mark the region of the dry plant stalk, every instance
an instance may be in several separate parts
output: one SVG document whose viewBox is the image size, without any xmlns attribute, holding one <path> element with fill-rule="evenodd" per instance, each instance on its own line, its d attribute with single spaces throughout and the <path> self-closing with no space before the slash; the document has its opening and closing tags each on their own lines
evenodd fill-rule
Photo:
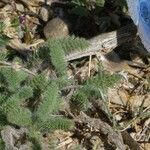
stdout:
<svg viewBox="0 0 150 150">
<path fill-rule="evenodd" d="M 118 30 L 107 33 L 101 34 L 95 37 L 90 39 L 89 41 L 90 45 L 88 48 L 84 49 L 81 51 L 76 50 L 75 52 L 71 53 L 65 57 L 66 61 L 69 61 L 84 57 L 92 55 L 94 55 L 98 52 L 103 50 L 107 53 L 109 52 L 118 46 L 123 45 L 121 44 L 126 43 L 134 40 L 136 36 L 137 30 L 136 31 L 136 26 L 134 24 L 130 24 L 126 26 L 119 29 Z"/>
</svg>

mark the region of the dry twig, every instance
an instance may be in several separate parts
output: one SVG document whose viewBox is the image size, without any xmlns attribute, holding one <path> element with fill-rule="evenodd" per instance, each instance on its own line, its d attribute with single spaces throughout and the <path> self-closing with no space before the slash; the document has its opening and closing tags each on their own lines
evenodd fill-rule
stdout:
<svg viewBox="0 0 150 150">
<path fill-rule="evenodd" d="M 108 141 L 115 145 L 119 150 L 125 150 L 126 148 L 125 144 L 123 142 L 122 137 L 119 132 L 115 131 L 114 130 L 112 127 L 105 122 L 97 118 L 91 118 L 84 113 L 82 112 L 79 116 L 77 120 L 79 122 L 81 122 L 85 124 L 91 129 L 95 131 L 97 131 L 107 136 Z"/>
<path fill-rule="evenodd" d="M 131 24 L 129 25 L 128 25 L 119 29 L 116 31 L 111 32 L 107 33 L 101 34 L 89 40 L 90 46 L 84 50 L 82 51 L 80 51 L 76 50 L 75 52 L 71 53 L 65 57 L 66 61 L 70 61 L 73 60 L 87 56 L 94 55 L 98 52 L 103 50 L 107 53 L 118 46 L 122 45 L 124 43 L 131 41 L 133 41 L 135 37 L 137 31 L 135 25 Z"/>
</svg>

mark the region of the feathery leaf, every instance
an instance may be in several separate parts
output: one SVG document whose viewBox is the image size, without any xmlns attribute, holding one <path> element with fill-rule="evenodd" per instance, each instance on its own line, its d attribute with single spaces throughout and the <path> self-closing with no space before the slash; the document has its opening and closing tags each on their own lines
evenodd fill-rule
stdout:
<svg viewBox="0 0 150 150">
<path fill-rule="evenodd" d="M 42 101 L 39 105 L 36 112 L 35 113 L 36 116 L 39 121 L 43 121 L 44 122 L 49 119 L 49 118 L 52 113 L 57 111 L 59 107 L 59 103 L 58 98 L 59 100 L 58 92 L 58 88 L 56 84 L 55 83 L 51 83 L 45 90 L 44 94 L 43 92 L 43 97 Z"/>
<path fill-rule="evenodd" d="M 16 107 L 10 110 L 7 114 L 7 119 L 10 123 L 15 124 L 19 126 L 27 126 L 31 125 L 32 121 L 32 114 L 29 109 L 21 107 L 18 106 L 16 109 Z"/>
<path fill-rule="evenodd" d="M 57 129 L 68 130 L 72 128 L 73 128 L 74 125 L 72 121 L 68 119 L 57 116 L 55 117 L 50 117 L 49 120 L 45 121 L 47 122 L 42 122 L 38 124 L 39 129 L 42 131 L 46 131 L 53 130 Z"/>
</svg>

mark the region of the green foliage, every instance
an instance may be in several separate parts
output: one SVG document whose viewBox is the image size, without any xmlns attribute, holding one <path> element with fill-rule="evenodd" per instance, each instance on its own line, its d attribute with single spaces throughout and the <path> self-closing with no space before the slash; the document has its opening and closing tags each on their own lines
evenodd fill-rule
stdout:
<svg viewBox="0 0 150 150">
<path fill-rule="evenodd" d="M 24 86 L 20 88 L 18 92 L 19 93 L 19 97 L 22 99 L 28 99 L 32 97 L 33 97 L 33 91 L 32 87 L 28 86 Z"/>
<path fill-rule="evenodd" d="M 6 124 L 7 126 L 8 122 L 5 114 L 0 108 L 0 129 L 2 129 Z"/>
<path fill-rule="evenodd" d="M 6 96 L 4 93 L 1 93 L 0 98 L 0 103 L 3 103 L 7 97 Z"/>
<path fill-rule="evenodd" d="M 45 53 L 40 50 L 38 51 L 36 56 L 45 61 L 51 62 L 54 67 L 56 72 L 58 75 L 58 79 L 54 81 L 48 77 L 43 73 L 38 74 L 31 76 L 25 72 L 21 70 L 16 70 L 11 67 L 4 67 L 0 68 L 0 90 L 2 94 L 0 98 L 1 106 L 0 111 L 2 112 L 0 117 L 5 119 L 3 124 L 8 123 L 13 124 L 19 126 L 26 126 L 30 127 L 35 126 L 37 130 L 40 130 L 41 132 L 50 130 L 61 129 L 67 130 L 73 127 L 73 123 L 69 120 L 58 115 L 55 114 L 59 112 L 60 96 L 60 88 L 67 83 L 67 64 L 64 59 L 65 55 L 75 50 L 82 50 L 90 45 L 83 39 L 72 36 L 62 39 L 49 39 L 45 48 Z M 89 102 L 92 97 L 97 98 L 102 97 L 102 93 L 104 93 L 107 89 L 115 84 L 120 78 L 116 75 L 110 75 L 103 72 L 102 73 L 90 79 L 85 82 L 83 87 L 76 92 L 72 99 L 72 103 L 81 109 L 85 109 L 89 107 Z"/>
<path fill-rule="evenodd" d="M 2 108 L 1 108 L 4 113 L 7 114 L 8 112 L 16 107 L 18 107 L 20 104 L 20 99 L 18 94 L 16 92 L 15 94 L 11 94 L 8 98 L 7 96 L 8 99 L 2 104 Z"/>
<path fill-rule="evenodd" d="M 19 126 L 26 126 L 31 124 L 32 115 L 30 111 L 26 108 L 22 106 L 25 99 L 20 99 L 23 98 L 21 94 L 21 98 L 20 95 L 20 93 L 15 93 L 17 94 L 12 94 L 12 96 L 8 97 L 8 99 L 4 102 L 3 102 L 1 107 L 1 111 L 3 114 L 4 119 L 6 116 L 6 120 L 9 122 Z M 27 94 L 29 93 L 26 93 L 26 94 L 25 98 L 30 97 Z"/>
<path fill-rule="evenodd" d="M 89 5 L 90 7 L 94 5 L 104 7 L 105 1 L 106 0 L 97 0 L 93 1 L 85 0 L 71 0 L 71 3 L 76 5 L 77 6 L 87 7 L 87 9 Z"/>
<path fill-rule="evenodd" d="M 74 7 L 71 11 L 72 14 L 75 14 L 82 17 L 87 17 L 89 13 L 87 9 L 84 7 L 79 5 L 78 7 L 78 5 Z"/>
<path fill-rule="evenodd" d="M 96 5 L 101 6 L 99 7 L 104 7 L 105 1 L 106 0 L 96 0 Z"/>
<path fill-rule="evenodd" d="M 36 51 L 33 51 L 28 53 L 27 57 L 26 61 L 27 60 L 25 64 L 27 66 L 25 67 L 29 69 L 29 70 L 33 68 L 35 69 L 39 68 L 39 67 L 45 58 L 46 57 L 40 58 L 38 53 L 36 52 L 40 50 L 39 49 L 43 49 L 42 50 L 44 49 L 41 47 Z M 41 51 L 41 55 L 42 53 L 46 54 L 45 53 L 44 51 Z"/>
<path fill-rule="evenodd" d="M 72 121 L 69 120 L 60 116 L 57 118 L 52 117 L 59 109 L 60 99 L 58 82 L 57 81 L 53 81 L 49 78 L 43 73 L 32 76 L 21 70 L 16 70 L 11 67 L 4 66 L 0 68 L 0 93 L 1 91 L 0 100 L 1 105 L 0 110 L 0 128 L 1 128 L 6 125 L 13 125 L 21 127 L 26 127 L 30 129 L 34 126 L 36 130 L 36 132 L 41 131 L 47 131 L 50 129 L 68 129 L 73 126 L 72 125 Z M 30 138 L 33 143 L 33 149 L 40 149 L 41 145 L 40 141 L 37 137 L 33 136 L 35 137 Z M 36 105 L 33 106 L 34 102 Z"/>
<path fill-rule="evenodd" d="M 8 37 L 4 35 L 0 35 L 0 47 L 4 46 L 9 42 L 9 38 Z"/>
<path fill-rule="evenodd" d="M 85 39 L 81 38 L 78 38 L 74 36 L 68 36 L 68 37 L 57 39 L 49 39 L 47 42 L 47 46 L 44 47 L 44 55 L 43 53 L 43 49 L 39 49 L 39 56 L 42 58 L 47 58 L 49 60 L 51 58 L 52 63 L 54 66 L 59 77 L 64 76 L 66 76 L 67 72 L 66 67 L 67 69 L 67 64 L 65 60 L 64 61 L 65 56 L 71 52 L 76 50 L 77 51 L 82 50 L 90 45 L 88 43 Z"/>
<path fill-rule="evenodd" d="M 30 80 L 30 86 L 35 89 L 42 91 L 45 90 L 46 87 L 49 82 L 46 78 L 44 74 L 38 74 L 31 79 L 33 80 Z"/>
<path fill-rule="evenodd" d="M 8 122 L 9 122 L 16 125 L 21 126 L 27 126 L 31 125 L 32 121 L 32 114 L 29 109 L 23 108 L 21 106 L 19 107 L 20 106 L 16 107 L 18 108 L 14 107 L 7 113 L 7 118 Z"/>
<path fill-rule="evenodd" d="M 41 48 L 38 50 L 38 54 L 41 59 L 51 60 L 52 63 L 55 69 L 57 74 L 59 77 L 66 76 L 67 72 L 67 62 L 64 60 L 65 56 L 71 52 L 76 50 L 81 51 L 85 48 L 89 46 L 89 44 L 86 40 L 82 38 L 78 38 L 74 36 L 69 36 L 65 38 L 55 39 L 49 39 L 47 42 L 47 46 L 43 46 L 45 47 Z"/>
<path fill-rule="evenodd" d="M 74 6 L 71 10 L 71 13 L 75 14 L 81 17 L 87 17 L 89 16 L 91 12 L 90 11 L 95 7 L 104 7 L 105 1 L 106 0 L 98 0 L 94 1 L 84 0 L 71 0 L 71 4 Z"/>
<path fill-rule="evenodd" d="M 20 86 L 21 82 L 25 80 L 27 76 L 27 74 L 25 72 L 21 71 L 16 71 L 13 69 L 5 67 L 1 67 L 3 68 L 0 68 L 0 83 L 5 86 L 7 86 L 7 87 L 10 92 L 13 91 L 17 90 Z"/>
<path fill-rule="evenodd" d="M 77 108 L 81 110 L 84 110 L 88 108 L 89 104 L 89 100 L 87 94 L 81 89 L 77 91 L 74 95 L 71 101 L 72 103 L 72 108 Z"/>
<path fill-rule="evenodd" d="M 38 123 L 38 127 L 40 130 L 41 131 L 46 131 L 59 129 L 64 130 L 68 130 L 72 128 L 73 128 L 74 125 L 73 122 L 65 118 L 63 118 L 59 116 L 51 116 L 47 122 L 40 122 Z"/>
<path fill-rule="evenodd" d="M 111 74 L 107 73 L 102 71 L 102 72 L 94 77 L 92 77 L 86 81 L 84 85 L 78 90 L 76 92 L 73 97 L 71 102 L 76 106 L 79 106 L 76 108 L 81 109 L 87 109 L 90 104 L 90 100 L 94 98 L 94 99 L 98 99 L 99 98 L 103 99 L 104 95 L 106 95 L 107 89 L 113 87 L 119 80 L 120 82 L 121 76 L 117 74 L 109 75 Z"/>
<path fill-rule="evenodd" d="M 56 82 L 58 85 L 60 89 L 66 86 L 71 84 L 72 81 L 71 80 L 67 80 L 69 79 L 65 76 L 61 76 L 63 77 L 59 77 L 56 81 Z"/>
<path fill-rule="evenodd" d="M 66 68 L 67 68 L 67 64 L 65 60 L 64 61 L 65 55 L 66 54 L 67 54 L 77 49 L 77 50 L 81 50 L 89 45 L 87 41 L 81 38 L 75 38 L 74 36 L 70 36 L 62 39 L 49 39 L 48 42 L 48 46 L 50 49 L 51 50 L 50 54 L 52 62 L 56 70 L 60 77 L 61 76 L 65 76 L 67 71 Z"/>
<path fill-rule="evenodd" d="M 58 41 L 54 41 L 56 42 L 52 42 L 48 43 L 48 45 L 51 51 L 50 53 L 51 57 L 52 64 L 53 64 L 56 70 L 56 72 L 59 76 L 63 76 L 67 74 L 67 69 L 66 71 L 67 67 L 67 64 L 65 60 L 64 59 L 65 55 L 61 45 Z"/>
<path fill-rule="evenodd" d="M 0 148 L 1 150 L 5 149 L 5 145 L 1 137 L 0 140 Z"/>
<path fill-rule="evenodd" d="M 65 54 L 69 54 L 70 52 L 77 51 L 81 51 L 89 46 L 89 45 L 88 41 L 83 38 L 79 38 L 74 36 L 69 36 L 67 37 L 62 39 L 58 39 L 57 41 L 61 46 L 63 50 L 65 53 Z"/>
<path fill-rule="evenodd" d="M 41 122 L 46 122 L 52 113 L 57 111 L 59 107 L 58 88 L 56 84 L 55 83 L 51 83 L 45 90 L 43 94 L 43 98 L 39 105 L 37 110 L 35 114 L 35 115 L 40 122 L 43 121 Z"/>
<path fill-rule="evenodd" d="M 19 27 L 20 23 L 19 24 L 19 19 L 20 18 L 16 17 L 12 19 L 11 22 L 11 26 L 15 28 Z"/>
<path fill-rule="evenodd" d="M 0 61 L 6 61 L 7 59 L 7 52 L 3 51 L 1 51 L 0 54 Z"/>
<path fill-rule="evenodd" d="M 4 30 L 6 26 L 3 22 L 0 22 L 0 32 L 1 34 Z"/>
<path fill-rule="evenodd" d="M 42 146 L 41 140 L 42 142 L 42 137 L 40 133 L 40 132 L 37 131 L 33 129 L 30 130 L 32 131 L 28 133 L 28 139 L 33 143 L 32 148 L 34 150 L 41 150 L 42 148 L 42 147 L 41 144 Z"/>
<path fill-rule="evenodd" d="M 56 83 L 58 82 L 50 82 L 50 80 L 46 78 L 45 74 L 40 74 L 36 76 L 31 77 L 30 78 L 28 74 L 23 71 L 19 70 L 15 70 L 11 68 L 7 67 L 3 67 L 1 68 L 0 69 L 0 79 L 1 77 L 0 84 L 0 89 L 1 93 L 0 98 L 1 105 L 0 109 L 1 113 L 1 117 L 0 118 L 5 118 L 6 122 L 20 126 L 32 126 L 32 123 L 39 122 L 47 122 L 52 114 L 56 112 L 59 108 L 59 89 L 57 84 Z M 35 107 L 34 112 L 30 111 L 30 109 L 32 110 L 31 106 L 28 104 L 30 104 L 30 100 L 31 98 L 32 102 L 37 100 L 34 98 L 38 98 L 39 102 L 37 106 Z M 37 97 L 33 94 L 38 91 L 38 97 Z M 59 120 L 59 124 L 61 127 L 61 123 Z M 64 122 L 63 121 L 62 126 L 64 126 Z M 33 119 L 33 116 L 37 116 L 35 117 Z"/>
<path fill-rule="evenodd" d="M 119 80 L 120 82 L 121 76 L 118 74 L 114 74 L 110 75 L 110 74 L 103 71 L 101 73 L 96 76 L 92 78 L 90 78 L 90 79 L 86 81 L 86 85 L 89 86 L 94 87 L 98 89 L 99 88 L 101 90 L 106 91 L 109 87 L 113 87 Z"/>
<path fill-rule="evenodd" d="M 73 36 L 68 36 L 68 37 L 57 39 L 49 39 L 45 45 L 34 52 L 27 57 L 27 63 L 24 63 L 20 57 L 18 56 L 13 59 L 13 62 L 17 62 L 31 71 L 37 69 L 36 67 L 42 66 L 45 62 L 52 66 L 58 78 L 53 79 L 48 75 L 38 70 L 33 76 L 22 70 L 22 68 L 17 69 L 14 64 L 10 65 L 6 64 L 0 66 L 0 128 L 6 125 L 21 127 L 26 127 L 29 131 L 28 135 L 28 139 L 32 141 L 33 145 L 33 149 L 42 149 L 42 133 L 53 130 L 60 129 L 66 130 L 71 129 L 74 125 L 73 121 L 61 116 L 59 111 L 62 100 L 60 96 L 64 94 L 61 90 L 62 87 L 72 83 L 68 80 L 67 73 L 67 63 L 64 59 L 66 55 L 76 51 L 82 51 L 90 45 L 87 40 Z M 116 75 L 110 75 L 102 71 L 100 74 L 86 81 L 81 88 L 76 91 L 72 98 L 71 103 L 77 108 L 81 110 L 86 110 L 90 105 L 93 99 L 103 98 L 103 95 L 105 95 L 108 88 L 114 86 L 116 82 L 120 80 L 120 76 Z M 87 17 L 91 16 L 93 8 L 103 8 L 104 6 L 105 0 L 96 0 L 95 2 L 86 0 L 72 0 L 71 2 L 73 5 L 71 12 L 81 17 Z M 9 42 L 9 38 L 3 34 L 5 27 L 5 25 L 0 21 L 0 47 L 4 46 Z M 1 51 L 0 53 L 0 57 L 1 65 L 4 60 L 7 63 L 8 53 Z M 19 23 L 18 16 L 11 21 L 11 26 L 15 28 L 19 28 Z M 109 18 L 102 18 L 102 23 L 100 27 L 104 28 L 108 24 Z M 117 0 L 115 5 L 122 5 Z M 0 146 L 4 144 L 0 141 Z"/>
</svg>

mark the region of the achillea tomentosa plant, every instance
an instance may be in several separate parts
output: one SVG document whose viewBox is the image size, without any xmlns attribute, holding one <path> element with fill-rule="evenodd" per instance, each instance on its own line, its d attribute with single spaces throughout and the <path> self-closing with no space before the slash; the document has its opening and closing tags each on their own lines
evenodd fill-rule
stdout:
<svg viewBox="0 0 150 150">
<path fill-rule="evenodd" d="M 40 130 L 40 124 L 44 125 L 45 121 L 47 123 L 49 119 L 53 119 L 56 117 L 53 114 L 57 112 L 59 108 L 60 99 L 59 94 L 58 85 L 53 81 L 47 80 L 44 76 L 43 74 L 36 75 L 36 76 L 32 78 L 28 76 L 28 74 L 22 71 L 17 71 L 11 68 L 3 67 L 1 68 L 0 69 L 0 89 L 1 95 L 0 99 L 1 107 L 0 109 L 2 113 L 1 114 L 5 118 L 6 124 L 11 123 L 18 126 L 26 126 L 24 127 L 32 126 L 32 124 L 36 124 L 39 128 Z M 54 120 L 52 125 L 49 124 L 49 127 L 45 128 L 45 130 L 50 128 L 51 130 L 52 126 L 59 126 L 57 123 L 54 125 Z M 69 120 L 64 120 L 67 123 L 69 123 Z M 4 124 L 4 120 L 2 120 L 1 124 Z M 36 102 L 36 100 L 38 104 L 32 104 Z M 63 118 L 62 117 L 62 121 L 64 125 Z"/>
<path fill-rule="evenodd" d="M 10 125 L 16 127 L 26 127 L 29 131 L 29 138 L 34 144 L 38 143 L 34 141 L 41 140 L 35 136 L 40 132 L 47 132 L 50 130 L 61 129 L 66 130 L 71 129 L 74 125 L 73 121 L 64 117 L 59 114 L 60 104 L 63 102 L 61 96 L 61 90 L 63 86 L 70 84 L 67 77 L 67 63 L 64 58 L 66 54 L 77 49 L 82 50 L 90 45 L 85 39 L 74 37 L 76 36 L 71 36 L 61 39 L 49 39 L 45 45 L 37 50 L 34 54 L 29 57 L 27 64 L 23 64 L 23 62 L 19 62 L 20 66 L 30 67 L 29 70 L 34 68 L 34 63 L 41 62 L 47 62 L 52 65 L 53 68 L 56 73 L 56 78 L 54 79 L 50 78 L 43 72 L 32 74 L 28 72 L 21 68 L 18 69 L 15 61 L 7 63 L 8 53 L 3 51 L 0 54 L 0 94 L 0 124 L 1 130 L 5 125 Z M 72 98 L 71 103 L 77 104 L 81 109 L 79 110 L 84 110 L 85 106 L 89 105 L 91 97 L 95 97 L 97 99 L 102 97 L 102 93 L 105 93 L 109 87 L 113 86 L 120 78 L 116 75 L 110 75 L 102 72 L 101 74 L 88 80 L 81 89 L 77 90 Z M 32 134 L 33 130 L 35 132 Z M 28 63 L 32 63 L 30 65 Z"/>
<path fill-rule="evenodd" d="M 88 110 L 86 109 L 90 108 L 90 104 L 91 104 L 93 100 L 95 101 L 99 99 L 103 100 L 103 102 L 105 106 L 106 107 L 104 111 L 108 114 L 108 118 L 110 114 L 111 115 L 109 111 L 107 97 L 107 92 L 108 88 L 111 88 L 120 81 L 121 77 L 120 75 L 116 74 L 111 75 L 108 73 L 104 71 L 103 71 L 96 75 L 97 76 L 92 77 L 86 81 L 85 82 L 81 88 L 76 91 L 71 100 L 71 105 L 73 109 L 84 110 Z"/>
<path fill-rule="evenodd" d="M 7 62 L 7 56 L 8 56 L 7 52 L 2 51 L 0 54 L 0 94 L 0 125 L 1 129 L 6 125 L 12 125 L 16 127 L 25 127 L 29 129 L 35 129 L 35 131 L 46 132 L 50 130 L 61 129 L 67 130 L 72 128 L 74 123 L 70 120 L 66 118 L 59 115 L 59 111 L 60 105 L 62 101 L 60 94 L 61 87 L 69 83 L 67 78 L 67 64 L 64 59 L 64 55 L 70 50 L 72 50 L 78 47 L 79 49 L 86 46 L 88 43 L 82 39 L 76 38 L 72 36 L 64 39 L 53 40 L 49 40 L 44 48 L 40 48 L 33 56 L 34 58 L 36 55 L 37 60 L 50 62 L 53 66 L 53 67 L 56 72 L 57 78 L 53 79 L 46 76 L 43 72 L 39 73 L 31 74 L 21 69 L 15 68 L 16 62 Z M 24 66 L 22 65 L 26 66 L 26 64 L 18 64 Z M 32 60 L 32 56 L 30 56 L 31 61 Z M 11 63 L 13 65 L 7 65 Z M 64 83 L 63 79 L 65 80 L 65 84 Z"/>
<path fill-rule="evenodd" d="M 8 67 L 1 67 L 0 70 L 0 104 L 1 102 L 0 111 L 0 121 L 1 129 L 6 125 L 11 125 L 19 127 L 25 127 L 29 129 L 29 131 L 33 128 L 37 131 L 46 132 L 50 130 L 58 129 L 62 129 L 67 130 L 73 127 L 73 122 L 70 120 L 59 115 L 58 113 L 61 100 L 59 93 L 59 87 L 56 82 L 46 78 L 44 74 L 40 74 L 33 77 L 31 77 L 26 73 L 20 70 L 18 71 Z"/>
</svg>

